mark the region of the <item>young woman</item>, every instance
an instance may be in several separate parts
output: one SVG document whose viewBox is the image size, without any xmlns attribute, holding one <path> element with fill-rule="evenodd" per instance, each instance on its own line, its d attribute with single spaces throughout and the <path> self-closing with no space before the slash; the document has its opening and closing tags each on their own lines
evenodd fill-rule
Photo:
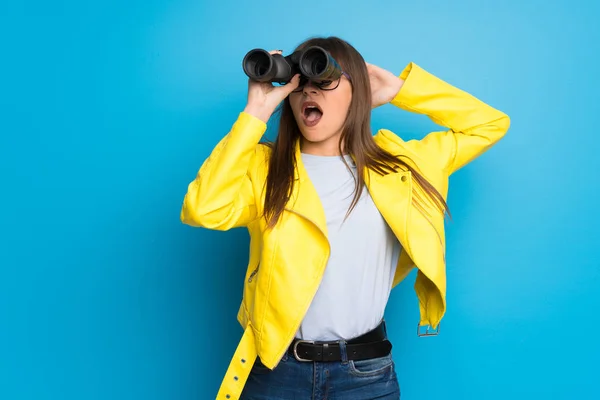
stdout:
<svg viewBox="0 0 600 400">
<path fill-rule="evenodd" d="M 219 143 L 189 185 L 180 217 L 185 224 L 219 230 L 245 226 L 250 232 L 250 254 L 238 319 L 245 331 L 216 398 L 221 399 L 399 399 L 400 391 L 383 318 L 390 290 L 417 267 L 415 289 L 421 309 L 419 325 L 436 330 L 446 308 L 444 219 L 449 175 L 487 150 L 505 134 L 509 127 L 509 117 L 411 63 L 398 75 L 367 63 L 349 43 L 334 37 L 307 40 L 296 51 L 318 45 L 330 53 L 344 71 L 337 81 L 313 82 L 297 75 L 283 87 L 249 80 L 247 105 L 227 135 Z M 387 103 L 415 113 L 425 114 L 446 129 L 430 133 L 421 140 L 405 141 L 386 129 L 373 136 L 370 129 L 371 109 Z M 269 118 L 281 103 L 281 113 L 278 135 L 274 144 L 259 144 Z"/>
</svg>

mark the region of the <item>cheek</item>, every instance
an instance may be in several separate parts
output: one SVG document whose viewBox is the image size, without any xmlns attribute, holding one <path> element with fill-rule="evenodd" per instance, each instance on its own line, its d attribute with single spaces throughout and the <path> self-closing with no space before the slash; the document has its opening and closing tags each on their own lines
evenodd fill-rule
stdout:
<svg viewBox="0 0 600 400">
<path fill-rule="evenodd" d="M 332 99 L 331 103 L 333 107 L 337 122 L 339 123 L 343 123 L 347 116 L 352 97 L 350 93 L 339 93 L 339 95 Z"/>
<path fill-rule="evenodd" d="M 290 106 L 295 116 L 300 108 L 300 99 L 298 95 L 296 94 L 290 94 L 288 98 Z"/>
</svg>

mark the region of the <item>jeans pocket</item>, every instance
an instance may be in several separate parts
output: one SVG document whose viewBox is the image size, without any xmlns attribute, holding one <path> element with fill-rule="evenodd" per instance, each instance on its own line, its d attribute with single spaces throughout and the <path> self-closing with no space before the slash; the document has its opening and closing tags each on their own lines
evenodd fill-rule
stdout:
<svg viewBox="0 0 600 400">
<path fill-rule="evenodd" d="M 352 360 L 348 361 L 350 373 L 356 376 L 372 376 L 377 375 L 384 374 L 392 370 L 394 365 L 391 353 L 386 356 L 363 360 Z"/>
<path fill-rule="evenodd" d="M 281 359 L 279 363 L 275 368 L 276 369 L 272 370 L 265 366 L 260 359 L 260 357 L 257 357 L 251 371 L 252 373 L 261 374 L 266 374 L 275 371 L 280 367 L 281 367 L 283 363 L 287 362 L 288 358 L 288 355 L 286 351 Z"/>
</svg>

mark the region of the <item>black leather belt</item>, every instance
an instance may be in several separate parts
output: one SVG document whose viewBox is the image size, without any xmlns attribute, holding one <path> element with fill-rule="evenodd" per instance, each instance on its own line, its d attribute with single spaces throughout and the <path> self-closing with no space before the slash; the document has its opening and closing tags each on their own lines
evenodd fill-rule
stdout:
<svg viewBox="0 0 600 400">
<path fill-rule="evenodd" d="M 362 360 L 385 356 L 389 354 L 392 348 L 392 344 L 388 339 L 384 321 L 377 328 L 365 334 L 353 339 L 346 341 L 346 352 L 348 360 Z M 324 362 L 339 361 L 343 360 L 339 341 L 319 342 L 303 340 L 296 338 L 293 341 L 288 350 L 289 354 L 299 361 L 304 361 L 308 362 L 315 361 Z"/>
</svg>

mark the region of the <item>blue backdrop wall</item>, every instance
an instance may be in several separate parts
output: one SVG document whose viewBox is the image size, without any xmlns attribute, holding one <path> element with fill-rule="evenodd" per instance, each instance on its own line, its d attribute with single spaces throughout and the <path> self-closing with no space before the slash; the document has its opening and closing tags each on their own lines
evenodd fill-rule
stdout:
<svg viewBox="0 0 600 400">
<path fill-rule="evenodd" d="M 241 333 L 235 320 L 248 250 L 247 231 L 214 232 L 182 226 L 178 216 L 187 185 L 215 144 L 226 133 L 246 102 L 246 82 L 240 59 L 253 47 L 290 50 L 308 36 L 336 35 L 351 41 L 368 61 L 398 73 L 410 60 L 511 115 L 511 132 L 494 149 L 453 176 L 449 202 L 455 221 L 448 224 L 448 312 L 438 338 L 416 338 L 417 307 L 412 275 L 393 292 L 387 314 L 403 395 L 407 399 L 556 399 L 595 398 L 600 348 L 597 339 L 600 277 L 599 244 L 600 164 L 597 123 L 599 12 L 597 3 L 560 0 L 454 1 L 333 1 L 314 4 L 266 0 L 255 4 L 239 1 L 4 1 L 0 7 L 0 163 L 2 174 L 0 264 L 0 398 L 8 400 L 213 399 Z M 374 111 L 373 128 L 389 127 L 408 139 L 438 128 L 425 117 L 413 115 L 388 105 Z"/>
</svg>

